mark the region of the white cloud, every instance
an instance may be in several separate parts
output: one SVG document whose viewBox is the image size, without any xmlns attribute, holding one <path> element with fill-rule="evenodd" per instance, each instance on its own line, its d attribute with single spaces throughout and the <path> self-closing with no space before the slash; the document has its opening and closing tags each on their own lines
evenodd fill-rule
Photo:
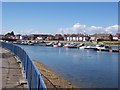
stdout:
<svg viewBox="0 0 120 90">
<path fill-rule="evenodd" d="M 65 28 L 61 28 L 55 33 L 60 33 L 65 34 L 70 33 L 68 34 L 77 33 L 84 33 L 88 34 L 101 33 L 109 33 L 114 34 L 118 32 L 118 25 L 113 25 L 104 27 L 100 26 L 88 26 L 83 24 L 77 23 L 76 23 L 70 27 Z M 21 34 L 25 35 L 28 34 L 26 35 L 31 34 L 39 34 L 37 33 L 41 34 L 40 33 L 44 34 L 42 31 L 44 30 L 37 30 L 32 28 L 24 29 L 17 30 L 13 28 L 2 28 L 2 30 L 0 30 L 0 34 L 5 34 L 9 32 L 14 31 L 15 34 Z"/>
<path fill-rule="evenodd" d="M 118 32 L 118 25 L 114 25 L 105 27 L 97 26 L 91 26 L 83 25 L 79 23 L 74 24 L 72 27 L 66 28 L 60 28 L 58 31 L 58 32 L 63 34 L 64 32 L 64 34 L 71 33 L 85 33 L 89 34 L 100 33 L 109 33 L 114 34 Z"/>
<path fill-rule="evenodd" d="M 73 25 L 73 29 L 82 29 L 86 28 L 86 25 L 82 25 L 79 23 L 77 23 Z"/>
</svg>

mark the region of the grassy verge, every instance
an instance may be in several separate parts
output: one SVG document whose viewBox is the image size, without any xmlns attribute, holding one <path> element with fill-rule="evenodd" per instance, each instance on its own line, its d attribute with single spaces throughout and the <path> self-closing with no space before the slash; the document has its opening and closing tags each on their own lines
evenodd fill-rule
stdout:
<svg viewBox="0 0 120 90">
<path fill-rule="evenodd" d="M 112 45 L 116 45 L 116 46 L 120 45 L 120 42 L 118 41 L 103 41 L 103 44 Z"/>
</svg>

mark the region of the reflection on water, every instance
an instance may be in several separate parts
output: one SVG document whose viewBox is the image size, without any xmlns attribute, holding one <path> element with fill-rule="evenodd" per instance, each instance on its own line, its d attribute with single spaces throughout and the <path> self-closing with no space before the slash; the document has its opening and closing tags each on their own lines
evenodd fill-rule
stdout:
<svg viewBox="0 0 120 90">
<path fill-rule="evenodd" d="M 57 48 L 51 47 L 33 46 L 29 46 L 21 45 L 27 52 L 32 59 L 38 60 L 48 66 L 54 70 L 62 76 L 68 80 L 74 83 L 82 88 L 95 88 L 93 87 L 102 88 L 114 88 L 118 86 L 117 84 L 118 80 L 118 53 L 104 52 L 97 52 L 93 50 L 87 50 L 73 49 Z"/>
</svg>

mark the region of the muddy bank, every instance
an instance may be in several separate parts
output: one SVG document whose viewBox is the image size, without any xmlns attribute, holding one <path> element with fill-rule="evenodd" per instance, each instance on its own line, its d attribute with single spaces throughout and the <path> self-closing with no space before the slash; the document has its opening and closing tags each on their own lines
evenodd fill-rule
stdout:
<svg viewBox="0 0 120 90">
<path fill-rule="evenodd" d="M 50 69 L 50 68 L 43 64 L 38 61 L 35 61 L 34 59 L 34 61 L 36 65 L 40 71 L 44 80 L 46 85 L 48 89 L 52 89 L 50 88 L 57 90 L 65 89 L 66 88 L 68 90 L 77 89 L 78 87 L 70 82 L 66 80 L 54 71 Z"/>
</svg>

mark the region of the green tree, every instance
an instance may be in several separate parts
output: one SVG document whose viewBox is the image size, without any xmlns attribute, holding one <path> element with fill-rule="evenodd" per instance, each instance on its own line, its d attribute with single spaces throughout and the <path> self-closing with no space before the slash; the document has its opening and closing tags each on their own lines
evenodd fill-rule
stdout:
<svg viewBox="0 0 120 90">
<path fill-rule="evenodd" d="M 10 34 L 8 31 L 8 33 L 4 35 L 6 36 L 15 36 L 13 30 Z"/>
<path fill-rule="evenodd" d="M 11 33 L 12 36 L 15 36 L 13 30 Z"/>
<path fill-rule="evenodd" d="M 110 33 L 109 38 L 112 42 L 113 38 L 112 33 L 111 35 Z"/>
</svg>

